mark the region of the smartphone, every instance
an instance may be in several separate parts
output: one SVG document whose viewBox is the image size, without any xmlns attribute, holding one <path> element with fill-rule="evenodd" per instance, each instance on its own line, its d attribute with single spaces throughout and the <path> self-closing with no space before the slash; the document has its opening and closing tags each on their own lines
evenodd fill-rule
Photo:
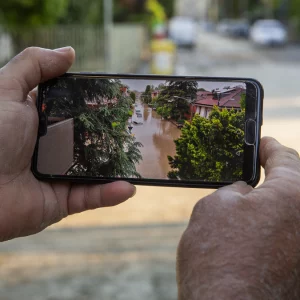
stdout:
<svg viewBox="0 0 300 300">
<path fill-rule="evenodd" d="M 96 183 L 104 183 L 119 180 L 125 180 L 134 184 L 164 186 L 211 188 L 218 188 L 242 180 L 253 186 L 260 180 L 259 148 L 262 121 L 263 93 L 262 85 L 257 80 L 242 78 L 225 78 L 165 76 L 117 74 L 75 73 L 68 73 L 62 76 L 40 84 L 38 89 L 37 106 L 39 117 L 39 128 L 37 141 L 32 163 L 32 171 L 39 180 L 65 180 L 73 182 Z"/>
</svg>

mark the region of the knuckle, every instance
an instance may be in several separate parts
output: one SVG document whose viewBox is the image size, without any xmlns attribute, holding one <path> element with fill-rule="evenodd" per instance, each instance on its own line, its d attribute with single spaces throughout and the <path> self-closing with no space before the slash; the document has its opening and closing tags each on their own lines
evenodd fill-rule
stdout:
<svg viewBox="0 0 300 300">
<path fill-rule="evenodd" d="M 299 159 L 299 152 L 292 148 L 286 147 L 286 151 L 293 159 L 293 157 Z"/>
<path fill-rule="evenodd" d="M 206 196 L 198 201 L 195 205 L 193 209 L 192 216 L 193 217 L 200 218 L 198 217 L 206 214 L 206 213 L 210 208 L 212 204 L 212 198 L 210 196 Z"/>
<path fill-rule="evenodd" d="M 37 53 L 38 51 L 39 53 L 39 49 L 38 47 L 30 46 L 32 47 L 28 47 L 24 49 L 21 53 L 21 55 L 25 56 L 26 57 L 31 57 L 36 55 Z"/>
</svg>

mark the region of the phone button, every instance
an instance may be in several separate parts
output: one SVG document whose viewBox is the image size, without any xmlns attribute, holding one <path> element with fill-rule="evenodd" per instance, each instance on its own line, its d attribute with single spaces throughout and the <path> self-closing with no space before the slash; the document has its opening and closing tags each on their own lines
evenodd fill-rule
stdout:
<svg viewBox="0 0 300 300">
<path fill-rule="evenodd" d="M 251 119 L 249 119 L 246 121 L 245 130 L 245 143 L 248 145 L 254 145 L 256 140 L 256 124 L 255 120 Z"/>
</svg>

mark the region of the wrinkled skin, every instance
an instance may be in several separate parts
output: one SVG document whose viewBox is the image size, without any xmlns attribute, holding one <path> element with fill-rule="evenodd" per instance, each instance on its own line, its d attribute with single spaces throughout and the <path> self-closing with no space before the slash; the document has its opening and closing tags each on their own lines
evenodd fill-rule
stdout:
<svg viewBox="0 0 300 300">
<path fill-rule="evenodd" d="M 193 211 L 188 227 L 183 235 L 178 248 L 177 269 L 179 300 L 208 299 L 300 299 L 300 160 L 297 152 L 281 145 L 275 140 L 271 138 L 264 138 L 261 143 L 260 156 L 266 175 L 265 181 L 262 185 L 255 189 L 241 182 L 220 189 L 197 203 Z"/>
<path fill-rule="evenodd" d="M 89 209 L 116 205 L 133 196 L 136 188 L 127 182 L 116 182 L 104 185 L 72 185 L 68 183 L 48 183 L 38 181 L 33 175 L 30 170 L 31 159 L 36 141 L 38 126 L 38 116 L 35 104 L 35 94 L 33 90 L 39 83 L 63 74 L 69 69 L 75 58 L 74 50 L 70 47 L 52 50 L 37 48 L 28 48 L 12 60 L 0 70 L 0 241 L 7 240 L 36 233 L 67 216 L 71 214 L 82 212 Z"/>
</svg>

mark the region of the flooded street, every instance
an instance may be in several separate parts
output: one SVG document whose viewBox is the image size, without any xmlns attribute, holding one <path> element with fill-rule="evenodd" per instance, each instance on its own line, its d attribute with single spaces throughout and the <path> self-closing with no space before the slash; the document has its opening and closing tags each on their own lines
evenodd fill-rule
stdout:
<svg viewBox="0 0 300 300">
<path fill-rule="evenodd" d="M 167 179 L 167 174 L 171 169 L 168 160 L 168 156 L 175 156 L 176 150 L 174 140 L 180 137 L 181 131 L 172 123 L 166 120 L 162 120 L 160 116 L 151 108 L 137 100 L 132 119 L 133 125 L 132 134 L 134 134 L 137 141 L 142 143 L 144 147 L 140 148 L 143 159 L 137 167 L 137 170 L 142 177 L 154 179 L 156 178 L 163 179 Z"/>
</svg>

